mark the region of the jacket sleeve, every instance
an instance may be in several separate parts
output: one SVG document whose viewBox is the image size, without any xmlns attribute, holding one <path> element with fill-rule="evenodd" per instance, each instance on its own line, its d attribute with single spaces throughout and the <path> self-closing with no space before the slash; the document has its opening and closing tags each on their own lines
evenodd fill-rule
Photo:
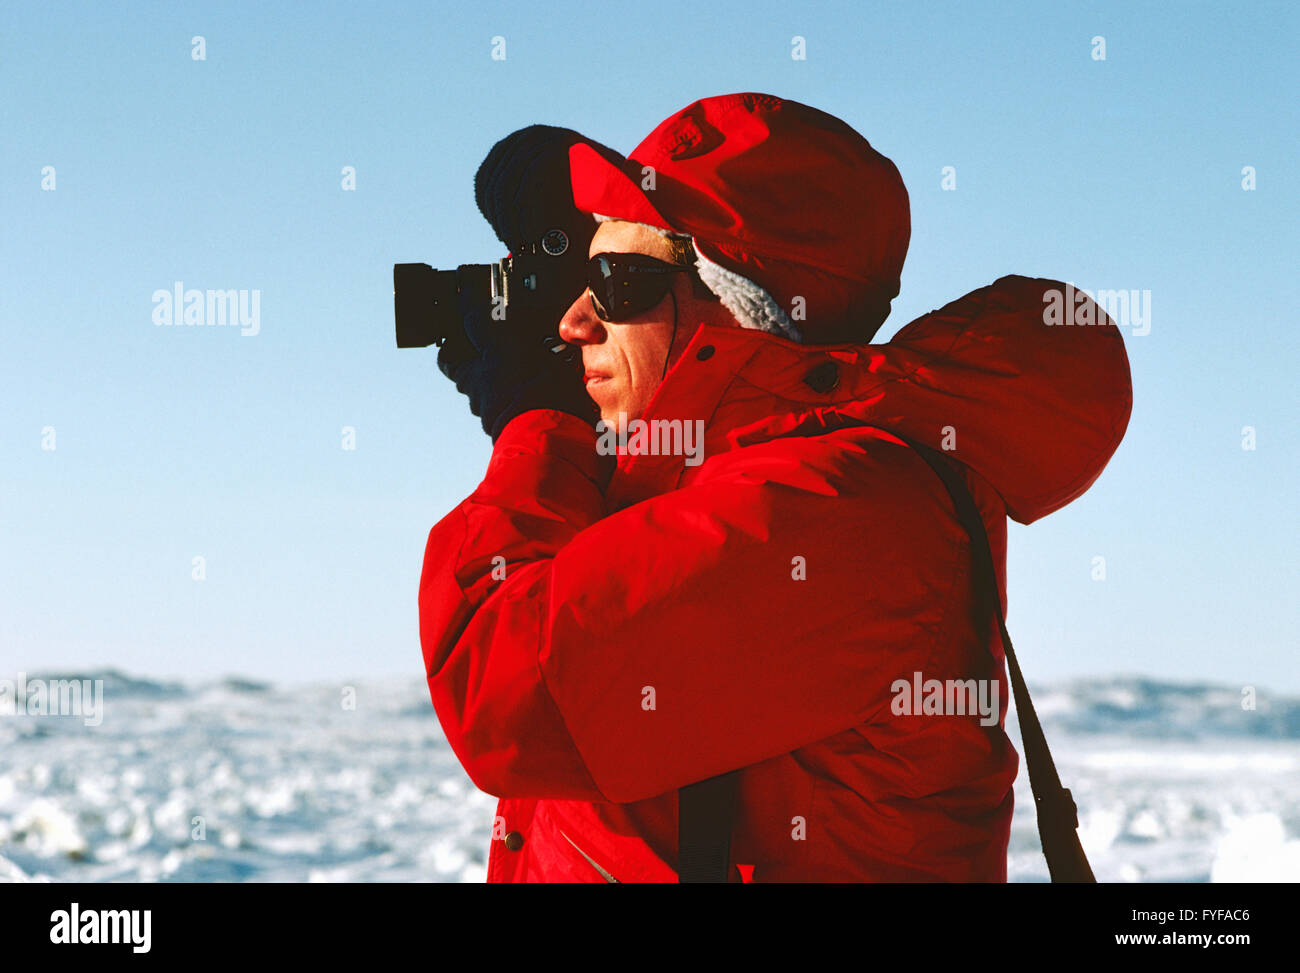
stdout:
<svg viewBox="0 0 1300 973">
<path fill-rule="evenodd" d="M 498 796 L 633 802 L 785 753 L 867 721 L 889 704 L 892 683 L 924 669 L 960 611 L 953 587 L 965 579 L 966 545 L 939 482 L 910 449 L 870 429 L 777 440 L 718 455 L 688 485 L 606 516 L 594 431 L 561 412 L 533 411 L 514 419 L 499 438 L 482 485 L 429 533 L 420 592 L 421 636 L 431 695 L 449 742 L 478 788 Z"/>
</svg>

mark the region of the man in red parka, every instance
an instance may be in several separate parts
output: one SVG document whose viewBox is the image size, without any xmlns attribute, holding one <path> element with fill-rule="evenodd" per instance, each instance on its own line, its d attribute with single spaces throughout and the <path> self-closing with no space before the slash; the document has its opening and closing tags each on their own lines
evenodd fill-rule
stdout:
<svg viewBox="0 0 1300 973">
<path fill-rule="evenodd" d="M 1003 593 L 1007 515 L 1027 524 L 1076 498 L 1096 479 L 1121 440 L 1132 405 L 1127 360 L 1118 328 L 1097 310 L 1093 327 L 1052 325 L 1043 313 L 1058 282 L 1008 276 L 908 325 L 887 345 L 868 345 L 896 295 L 910 232 L 908 197 L 896 168 L 843 121 L 798 103 L 750 92 L 699 100 L 666 120 L 626 159 L 577 143 L 569 153 L 574 204 L 601 222 L 591 245 L 591 285 L 559 321 L 559 337 L 582 350 L 582 383 L 550 362 L 530 366 L 500 350 L 448 368 L 496 442 L 481 486 L 430 531 L 420 589 L 421 641 L 432 700 L 449 742 L 477 787 L 500 798 L 490 851 L 488 881 L 677 881 L 678 789 L 737 770 L 729 871 L 731 881 L 1004 881 L 1017 755 L 1003 730 L 1008 694 L 1000 638 L 972 587 L 971 546 L 941 482 L 904 438 L 943 450 L 979 505 Z M 913 708 L 911 685 L 980 681 L 993 715 Z M 628 442 L 612 457 L 593 423 L 595 412 Z M 635 440 L 637 423 L 664 436 Z"/>
</svg>

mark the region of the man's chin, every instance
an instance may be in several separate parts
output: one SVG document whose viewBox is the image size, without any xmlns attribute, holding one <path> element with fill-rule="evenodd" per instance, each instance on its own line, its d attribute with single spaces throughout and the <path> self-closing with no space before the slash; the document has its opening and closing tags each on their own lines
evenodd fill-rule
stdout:
<svg viewBox="0 0 1300 973">
<path fill-rule="evenodd" d="M 599 411 L 601 419 L 607 424 L 617 424 L 620 420 L 620 415 L 626 420 L 628 409 L 624 397 L 611 387 L 608 381 L 589 383 L 586 388 L 588 396 L 592 399 Z"/>
<path fill-rule="evenodd" d="M 625 407 L 621 410 L 617 407 L 601 407 L 601 419 L 604 428 L 613 428 L 620 436 L 626 432 L 626 425 L 633 417 L 628 414 Z"/>
</svg>

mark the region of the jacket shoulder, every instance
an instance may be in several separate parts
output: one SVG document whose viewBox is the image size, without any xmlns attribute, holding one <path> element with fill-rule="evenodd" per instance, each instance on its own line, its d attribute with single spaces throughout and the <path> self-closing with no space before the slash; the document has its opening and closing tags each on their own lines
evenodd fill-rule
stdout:
<svg viewBox="0 0 1300 973">
<path fill-rule="evenodd" d="M 698 483 L 730 478 L 742 482 L 763 482 L 824 492 L 818 484 L 843 497 L 862 496 L 880 500 L 893 495 L 910 501 L 912 506 L 932 502 L 948 505 L 947 494 L 938 478 L 916 451 L 881 428 L 852 425 L 813 435 L 784 436 L 737 448 L 708 459 L 701 468 Z"/>
</svg>

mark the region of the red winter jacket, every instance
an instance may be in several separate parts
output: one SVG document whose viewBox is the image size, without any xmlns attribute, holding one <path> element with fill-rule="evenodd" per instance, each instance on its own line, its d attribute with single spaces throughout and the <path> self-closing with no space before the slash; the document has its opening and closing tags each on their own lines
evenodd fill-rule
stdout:
<svg viewBox="0 0 1300 973">
<path fill-rule="evenodd" d="M 432 700 L 449 742 L 477 787 L 500 798 L 488 866 L 488 881 L 675 881 L 678 787 L 741 767 L 731 850 L 732 881 L 1004 881 L 1017 755 L 1003 730 L 1009 691 L 996 626 L 976 611 L 968 541 L 941 482 L 918 455 L 884 429 L 948 450 L 981 508 L 1003 590 L 1007 516 L 1029 523 L 1076 498 L 1096 479 L 1121 440 L 1132 407 L 1128 363 L 1119 330 L 1101 313 L 1095 326 L 1043 324 L 1044 296 L 1057 282 L 1008 276 L 910 324 L 885 346 L 803 346 L 753 330 L 702 325 L 652 401 L 646 418 L 706 419 L 703 464 L 686 465 L 682 456 L 621 456 L 607 484 L 590 426 L 561 412 L 531 411 L 512 420 L 498 440 L 481 486 L 430 532 L 420 588 L 421 639 Z M 976 715 L 897 715 L 895 681 L 964 679 L 995 672 L 1000 718 L 986 727 Z"/>
</svg>

